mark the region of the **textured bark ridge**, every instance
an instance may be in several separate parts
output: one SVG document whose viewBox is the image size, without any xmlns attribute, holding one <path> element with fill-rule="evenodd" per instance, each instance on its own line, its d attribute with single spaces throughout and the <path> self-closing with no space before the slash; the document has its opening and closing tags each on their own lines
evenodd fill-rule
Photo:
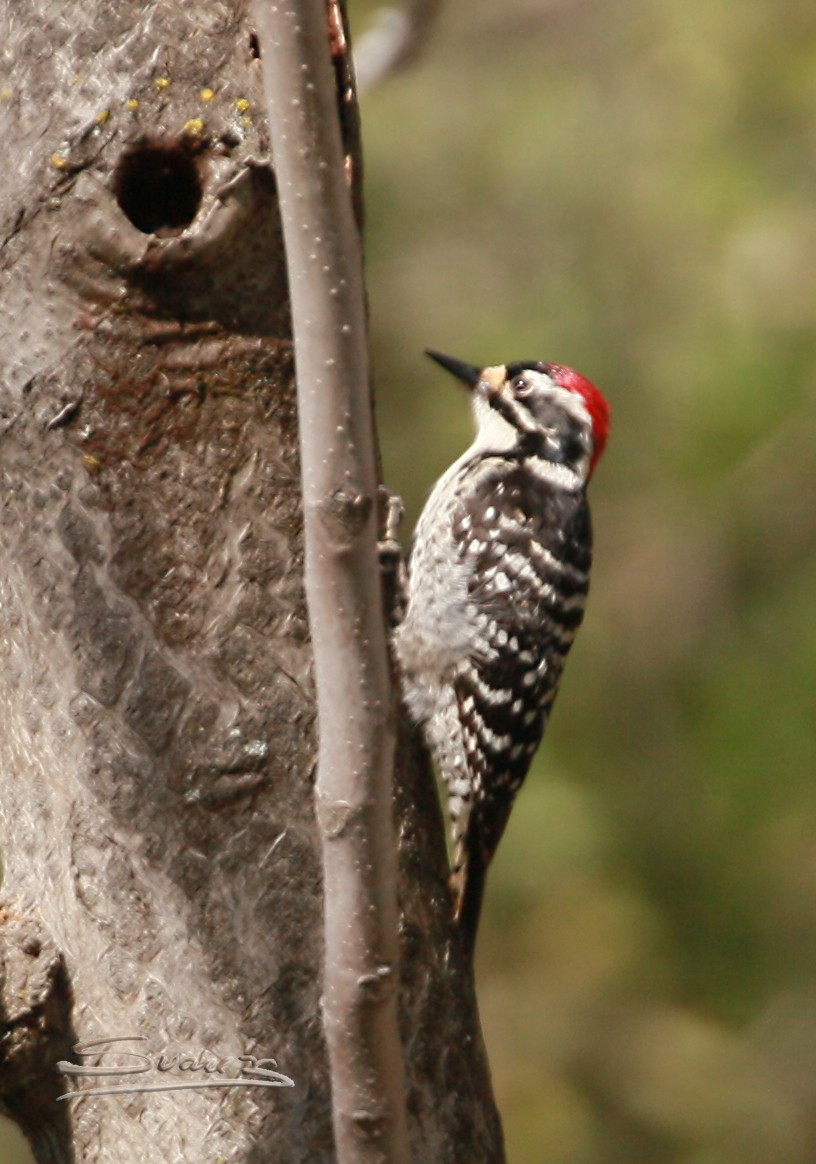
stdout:
<svg viewBox="0 0 816 1164">
<path fill-rule="evenodd" d="M 313 811 L 314 711 L 302 577 L 300 489 L 285 267 L 263 119 L 257 45 L 240 4 L 77 0 L 70 5 L 20 0 L 0 14 L 0 127 L 5 159 L 0 186 L 0 817 L 4 871 L 1 920 L 0 1104 L 22 1125 L 42 1161 L 328 1161 L 333 1158 L 327 1072 L 320 1021 L 321 889 Z M 403 747 L 400 800 L 404 921 L 403 1018 L 417 1160 L 499 1160 L 500 1142 L 467 974 L 447 948 L 444 848 L 427 767 Z M 294 1088 L 189 1091 L 55 1102 L 65 1083 L 55 1070 L 75 1041 L 145 1035 L 143 1050 L 273 1057 Z"/>
</svg>

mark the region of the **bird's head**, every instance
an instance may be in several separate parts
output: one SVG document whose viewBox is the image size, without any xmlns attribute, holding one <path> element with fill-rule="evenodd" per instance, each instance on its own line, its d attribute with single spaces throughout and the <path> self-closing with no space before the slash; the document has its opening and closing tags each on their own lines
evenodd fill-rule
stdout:
<svg viewBox="0 0 816 1164">
<path fill-rule="evenodd" d="M 590 381 L 574 370 L 563 365 L 531 361 L 480 368 L 434 351 L 427 351 L 429 356 L 471 389 L 478 445 L 504 452 L 526 449 L 555 463 L 567 464 L 589 478 L 606 446 L 610 424 L 610 408 L 601 393 Z"/>
</svg>

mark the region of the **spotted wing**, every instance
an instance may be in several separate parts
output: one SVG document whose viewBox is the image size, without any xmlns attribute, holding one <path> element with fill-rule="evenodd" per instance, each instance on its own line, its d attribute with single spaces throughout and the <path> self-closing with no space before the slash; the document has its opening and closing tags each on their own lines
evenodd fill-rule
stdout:
<svg viewBox="0 0 816 1164">
<path fill-rule="evenodd" d="M 469 594 L 480 633 L 474 651 L 456 676 L 455 689 L 472 783 L 472 800 L 465 829 L 455 836 L 454 877 L 458 875 L 459 911 L 478 914 L 484 875 L 501 838 L 515 797 L 543 735 L 567 654 L 582 619 L 587 591 L 591 553 L 589 514 L 584 492 L 568 492 L 521 469 L 496 484 L 487 476 L 463 499 L 453 527 L 463 561 L 469 566 Z"/>
</svg>

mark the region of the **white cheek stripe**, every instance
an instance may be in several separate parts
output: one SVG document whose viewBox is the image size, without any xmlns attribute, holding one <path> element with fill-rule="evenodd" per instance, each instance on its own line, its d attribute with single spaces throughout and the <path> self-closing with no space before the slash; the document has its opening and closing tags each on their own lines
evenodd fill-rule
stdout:
<svg viewBox="0 0 816 1164">
<path fill-rule="evenodd" d="M 566 465 L 548 461 L 538 457 L 531 457 L 524 460 L 525 468 L 540 480 L 568 492 L 575 492 L 584 486 L 586 479 L 586 472 L 575 472 Z M 582 469 L 589 464 L 589 458 L 587 454 L 579 463 Z"/>
</svg>

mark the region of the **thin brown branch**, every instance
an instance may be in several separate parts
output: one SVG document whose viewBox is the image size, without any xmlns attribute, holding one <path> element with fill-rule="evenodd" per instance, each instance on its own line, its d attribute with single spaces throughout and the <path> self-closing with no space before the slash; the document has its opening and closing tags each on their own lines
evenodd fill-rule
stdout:
<svg viewBox="0 0 816 1164">
<path fill-rule="evenodd" d="M 390 712 L 391 697 L 376 548 L 376 471 L 368 374 L 361 246 L 345 173 L 324 0 L 259 0 L 254 4 L 288 265 L 296 359 L 306 547 L 306 590 L 314 652 L 319 722 L 317 808 L 323 848 L 325 889 L 325 959 L 323 1008 L 332 1079 L 333 1117 L 338 1161 L 342 1164 L 408 1161 L 402 1055 L 397 1026 L 397 942 L 396 855 L 391 786 L 394 743 Z"/>
<path fill-rule="evenodd" d="M 373 24 L 360 39 L 355 54 L 355 62 L 359 91 L 366 92 L 415 61 L 426 45 L 434 24 L 442 6 L 442 0 L 412 0 L 403 7 L 383 6 L 375 15 Z"/>
</svg>

